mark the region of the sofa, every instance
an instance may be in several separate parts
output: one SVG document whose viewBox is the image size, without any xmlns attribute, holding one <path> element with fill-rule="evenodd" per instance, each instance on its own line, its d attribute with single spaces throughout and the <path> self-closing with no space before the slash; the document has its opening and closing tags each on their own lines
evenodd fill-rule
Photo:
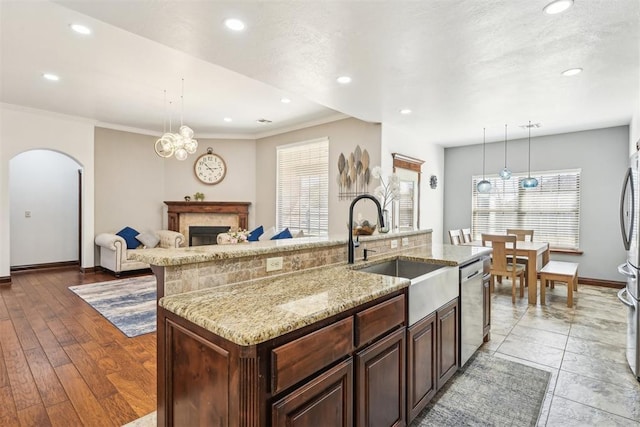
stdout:
<svg viewBox="0 0 640 427">
<path fill-rule="evenodd" d="M 99 266 L 104 269 L 108 270 L 119 277 L 122 272 L 150 268 L 149 264 L 130 259 L 131 252 L 149 250 L 142 243 L 135 249 L 127 249 L 127 243 L 124 238 L 114 233 L 101 233 L 96 236 L 95 243 L 99 248 L 100 253 L 99 260 Z M 165 248 L 179 248 L 185 241 L 185 237 L 181 233 L 168 230 L 157 230 L 152 233 L 159 241 L 156 247 Z"/>
</svg>

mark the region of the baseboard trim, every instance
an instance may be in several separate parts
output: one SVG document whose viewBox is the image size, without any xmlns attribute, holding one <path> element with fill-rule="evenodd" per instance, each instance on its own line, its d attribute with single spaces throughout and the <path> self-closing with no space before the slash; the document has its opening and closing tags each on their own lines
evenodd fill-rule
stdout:
<svg viewBox="0 0 640 427">
<path fill-rule="evenodd" d="M 98 271 L 96 267 L 88 267 L 84 268 L 80 268 L 80 271 L 84 274 L 93 274 L 97 272 Z"/>
<path fill-rule="evenodd" d="M 0 277 L 0 286 L 10 286 L 11 284 L 11 276 L 4 276 Z"/>
<path fill-rule="evenodd" d="M 69 261 L 67 262 L 59 262 L 38 264 L 28 265 L 14 266 L 10 267 L 10 272 L 17 272 L 39 270 L 54 269 L 75 267 L 79 267 L 79 261 Z"/>
<path fill-rule="evenodd" d="M 582 277 L 578 277 L 578 283 L 582 285 L 588 285 L 604 287 L 621 289 L 626 286 L 626 282 L 608 280 L 589 278 Z"/>
</svg>

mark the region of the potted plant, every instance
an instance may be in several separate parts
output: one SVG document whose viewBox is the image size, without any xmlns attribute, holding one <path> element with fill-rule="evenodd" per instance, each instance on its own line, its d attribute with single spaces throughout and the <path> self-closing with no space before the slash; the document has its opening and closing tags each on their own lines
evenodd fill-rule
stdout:
<svg viewBox="0 0 640 427">
<path fill-rule="evenodd" d="M 194 199 L 197 201 L 203 201 L 205 196 L 204 195 L 204 194 L 200 192 L 196 192 L 194 195 Z"/>
</svg>

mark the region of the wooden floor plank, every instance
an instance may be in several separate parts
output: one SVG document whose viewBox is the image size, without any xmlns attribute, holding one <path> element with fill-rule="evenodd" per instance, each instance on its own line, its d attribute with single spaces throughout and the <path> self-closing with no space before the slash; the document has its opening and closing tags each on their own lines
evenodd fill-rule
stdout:
<svg viewBox="0 0 640 427">
<path fill-rule="evenodd" d="M 122 394 L 118 393 L 100 400 L 100 403 L 103 407 L 111 416 L 114 422 L 118 425 L 122 425 L 140 417 L 140 416 L 129 404 Z M 155 403 L 154 406 L 153 410 L 155 410 Z"/>
<path fill-rule="evenodd" d="M 0 388 L 11 386 L 10 385 L 8 373 L 6 369 L 6 365 L 4 361 L 3 353 L 2 348 L 2 339 L 0 339 Z"/>
<path fill-rule="evenodd" d="M 76 319 L 70 316 L 61 316 L 60 320 L 66 328 L 73 336 L 78 343 L 83 344 L 87 343 L 92 342 L 92 338 L 82 326 Z"/>
<path fill-rule="evenodd" d="M 54 368 L 69 398 L 79 417 L 85 425 L 94 426 L 108 426 L 112 425 L 107 415 L 78 371 L 72 364 L 69 364 Z"/>
<path fill-rule="evenodd" d="M 15 317 L 11 320 L 13 321 L 14 328 L 19 339 L 23 350 L 27 350 L 37 348 L 41 346 L 29 323 L 27 319 L 23 317 Z"/>
<path fill-rule="evenodd" d="M 21 426 L 31 426 L 46 427 L 51 426 L 47 412 L 42 404 L 38 404 L 18 411 L 18 418 Z"/>
<path fill-rule="evenodd" d="M 118 372 L 122 369 L 121 364 L 108 353 L 105 347 L 101 346 L 94 341 L 89 341 L 81 344 L 83 348 L 104 374 L 108 374 Z M 154 375 L 157 371 L 153 371 Z"/>
<path fill-rule="evenodd" d="M 49 360 L 42 349 L 38 347 L 39 348 L 26 350 L 25 354 L 35 382 L 45 407 L 52 406 L 67 400 L 67 396 Z"/>
<path fill-rule="evenodd" d="M 91 359 L 78 343 L 63 347 L 65 351 L 97 399 L 101 399 L 117 393 L 116 389 L 99 368 L 95 362 Z"/>
<path fill-rule="evenodd" d="M 10 387 L 2 387 L 0 390 L 0 426 L 15 426 L 19 425 L 19 421 L 17 416 L 17 412 Z"/>
<path fill-rule="evenodd" d="M 46 409 L 52 426 L 57 427 L 62 427 L 81 426 L 82 422 L 78 416 L 74 407 L 69 400 L 47 408 Z"/>
<path fill-rule="evenodd" d="M 55 367 L 70 363 L 70 360 L 43 319 L 38 316 L 34 316 L 29 319 L 29 321 L 42 347 L 50 361 L 53 367 Z"/>
<path fill-rule="evenodd" d="M 156 403 L 150 401 L 146 397 L 147 393 L 142 389 L 139 386 L 136 382 L 124 378 L 117 373 L 108 375 L 108 377 L 128 403 L 133 409 L 139 417 L 143 416 L 156 409 Z"/>
<path fill-rule="evenodd" d="M 0 322 L 0 337 L 2 337 L 3 347 L 3 356 L 10 382 L 14 401 L 18 411 L 34 405 L 41 404 L 41 400 L 38 391 L 27 362 L 12 324 L 11 320 L 4 320 Z"/>
<path fill-rule="evenodd" d="M 9 313 L 3 298 L 2 293 L 1 291 L 0 293 L 0 320 L 8 319 L 9 317 Z"/>
</svg>

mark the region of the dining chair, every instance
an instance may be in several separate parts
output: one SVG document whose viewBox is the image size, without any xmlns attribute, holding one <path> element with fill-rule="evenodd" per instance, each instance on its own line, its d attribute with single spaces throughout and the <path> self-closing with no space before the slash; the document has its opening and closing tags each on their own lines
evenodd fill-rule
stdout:
<svg viewBox="0 0 640 427">
<path fill-rule="evenodd" d="M 506 233 L 511 235 L 515 235 L 518 241 L 533 241 L 534 229 L 507 229 Z M 519 256 L 515 259 L 518 264 L 527 265 L 528 261 L 527 257 L 523 256 Z M 525 286 L 528 286 L 528 272 L 525 267 L 525 277 L 527 278 L 525 281 Z"/>
<path fill-rule="evenodd" d="M 505 233 L 510 234 L 516 235 L 518 241 L 533 241 L 534 230 L 530 229 L 507 229 Z"/>
<path fill-rule="evenodd" d="M 502 235 L 482 234 L 482 245 L 487 247 L 487 242 L 491 242 L 492 251 L 491 277 L 490 282 L 491 290 L 493 290 L 495 282 L 495 278 L 505 276 L 511 278 L 512 286 L 512 303 L 515 303 L 516 293 L 516 278 L 520 278 L 520 297 L 524 297 L 525 266 L 516 263 L 516 235 Z M 510 247 L 506 246 L 511 243 Z"/>
<path fill-rule="evenodd" d="M 471 232 L 470 228 L 463 228 L 465 229 L 461 229 L 462 238 L 464 243 L 468 243 L 472 242 L 472 239 Z"/>
<path fill-rule="evenodd" d="M 463 242 L 463 238 L 460 229 L 455 229 L 453 230 L 449 230 L 449 234 L 450 240 L 452 245 L 459 245 Z"/>
</svg>

